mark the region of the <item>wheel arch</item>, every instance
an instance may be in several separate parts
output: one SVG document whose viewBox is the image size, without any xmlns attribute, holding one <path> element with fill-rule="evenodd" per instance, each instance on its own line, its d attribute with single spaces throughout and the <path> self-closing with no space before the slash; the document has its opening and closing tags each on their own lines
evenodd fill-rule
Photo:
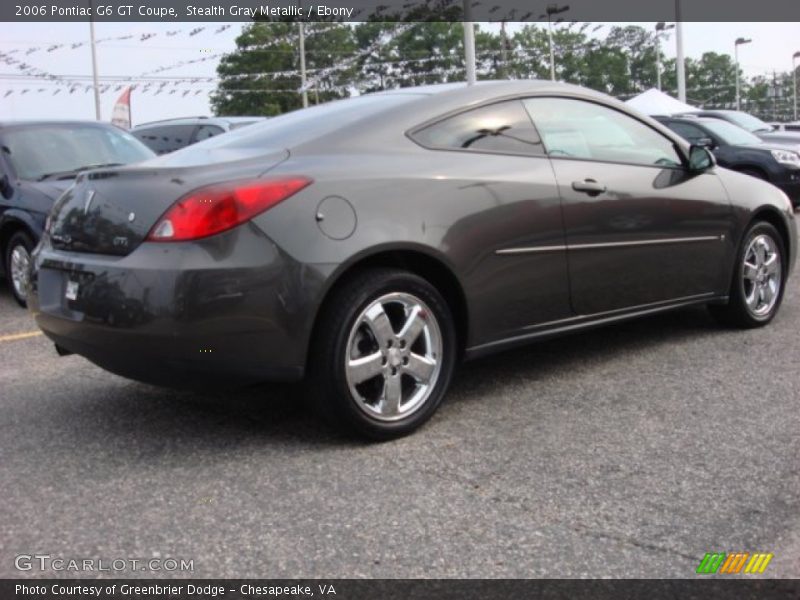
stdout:
<svg viewBox="0 0 800 600">
<path fill-rule="evenodd" d="M 769 206 L 764 206 L 754 211 L 744 230 L 745 234 L 757 221 L 763 221 L 773 225 L 781 237 L 786 255 L 786 260 L 784 262 L 784 277 L 788 275 L 789 265 L 789 259 L 792 251 L 791 246 L 792 242 L 789 230 L 784 218 L 778 210 Z"/>
<path fill-rule="evenodd" d="M 40 236 L 35 225 L 26 213 L 12 209 L 5 212 L 0 220 L 0 273 L 5 274 L 5 264 L 6 248 L 10 239 L 16 232 L 21 231 L 28 233 L 34 241 L 34 243 L 38 243 Z"/>
<path fill-rule="evenodd" d="M 430 249 L 414 246 L 377 248 L 357 256 L 342 265 L 330 276 L 315 314 L 308 345 L 310 347 L 316 337 L 320 324 L 334 291 L 363 269 L 377 267 L 396 268 L 406 270 L 424 278 L 441 293 L 453 314 L 459 352 L 462 353 L 467 344 L 469 329 L 469 309 L 463 287 L 454 270 L 443 257 L 435 255 Z M 306 365 L 310 358 L 307 354 Z"/>
<path fill-rule="evenodd" d="M 746 163 L 741 163 L 731 167 L 732 170 L 745 174 L 747 174 L 746 171 L 753 171 L 759 173 L 761 177 L 765 181 L 770 181 L 770 174 L 761 166 L 756 164 Z"/>
</svg>

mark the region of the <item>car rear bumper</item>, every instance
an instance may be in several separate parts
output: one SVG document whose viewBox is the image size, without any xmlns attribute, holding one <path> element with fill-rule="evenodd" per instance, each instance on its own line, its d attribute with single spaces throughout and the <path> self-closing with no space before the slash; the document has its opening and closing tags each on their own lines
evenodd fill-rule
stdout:
<svg viewBox="0 0 800 600">
<path fill-rule="evenodd" d="M 45 241 L 35 250 L 29 305 L 41 330 L 56 344 L 122 376 L 151 383 L 187 387 L 217 383 L 234 386 L 262 381 L 290 381 L 302 378 L 316 292 L 323 282 L 314 269 L 301 266 L 282 252 L 251 223 L 196 243 L 144 243 L 125 258 L 56 251 Z M 67 287 L 78 290 L 74 299 L 68 298 Z"/>
</svg>

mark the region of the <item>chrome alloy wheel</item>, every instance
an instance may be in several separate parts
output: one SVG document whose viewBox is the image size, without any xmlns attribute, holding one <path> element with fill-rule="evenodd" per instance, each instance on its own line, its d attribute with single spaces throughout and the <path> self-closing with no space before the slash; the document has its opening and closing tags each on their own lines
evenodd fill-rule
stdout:
<svg viewBox="0 0 800 600">
<path fill-rule="evenodd" d="M 22 299 L 26 299 L 27 293 L 27 286 L 29 278 L 30 260 L 30 256 L 27 250 L 23 245 L 19 244 L 14 247 L 11 253 L 10 261 L 11 281 L 17 296 Z"/>
<path fill-rule="evenodd" d="M 754 237 L 750 242 L 745 252 L 742 276 L 743 280 L 745 301 L 749 311 L 756 317 L 762 317 L 770 313 L 778 300 L 782 281 L 782 269 L 780 252 L 774 239 L 767 235 L 761 234 Z"/>
<path fill-rule="evenodd" d="M 439 325 L 434 314 L 423 301 L 408 292 L 389 293 L 370 303 L 357 317 L 348 338 L 345 369 L 347 385 L 358 407 L 371 417 L 381 421 L 395 421 L 405 418 L 422 407 L 433 391 L 441 370 L 443 342 Z"/>
</svg>

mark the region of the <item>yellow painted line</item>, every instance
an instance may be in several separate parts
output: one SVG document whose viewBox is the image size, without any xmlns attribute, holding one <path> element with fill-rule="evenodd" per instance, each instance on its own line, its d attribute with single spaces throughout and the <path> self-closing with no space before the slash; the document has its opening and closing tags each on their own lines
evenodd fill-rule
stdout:
<svg viewBox="0 0 800 600">
<path fill-rule="evenodd" d="M 34 331 L 30 332 L 0 336 L 0 342 L 5 342 L 26 339 L 42 335 L 42 331 Z"/>
</svg>

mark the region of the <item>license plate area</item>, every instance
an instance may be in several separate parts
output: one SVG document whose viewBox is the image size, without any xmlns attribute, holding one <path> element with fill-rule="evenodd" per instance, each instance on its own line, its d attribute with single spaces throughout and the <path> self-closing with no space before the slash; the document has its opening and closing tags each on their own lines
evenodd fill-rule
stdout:
<svg viewBox="0 0 800 600">
<path fill-rule="evenodd" d="M 70 279 L 66 280 L 65 297 L 66 301 L 75 301 L 77 300 L 80 287 L 80 282 Z"/>
</svg>

